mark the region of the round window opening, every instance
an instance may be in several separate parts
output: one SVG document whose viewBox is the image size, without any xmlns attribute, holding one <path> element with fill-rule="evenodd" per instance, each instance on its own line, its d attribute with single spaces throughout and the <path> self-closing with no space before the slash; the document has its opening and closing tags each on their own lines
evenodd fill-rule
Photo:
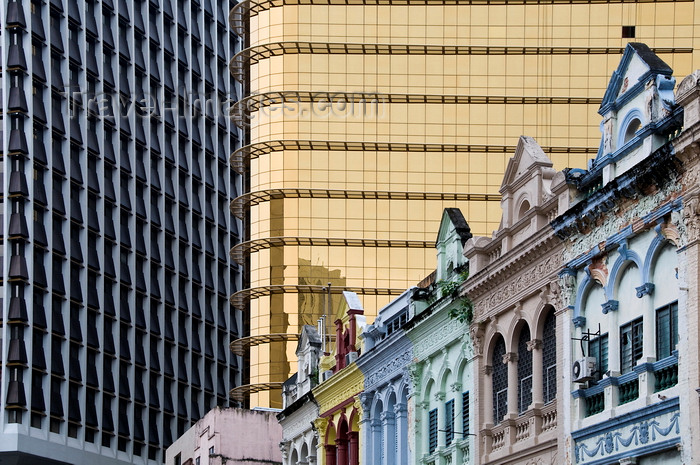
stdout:
<svg viewBox="0 0 700 465">
<path fill-rule="evenodd" d="M 641 122 L 638 118 L 634 118 L 629 124 L 626 129 L 625 134 L 624 143 L 626 143 L 632 139 L 635 135 L 635 134 L 641 127 Z"/>
</svg>

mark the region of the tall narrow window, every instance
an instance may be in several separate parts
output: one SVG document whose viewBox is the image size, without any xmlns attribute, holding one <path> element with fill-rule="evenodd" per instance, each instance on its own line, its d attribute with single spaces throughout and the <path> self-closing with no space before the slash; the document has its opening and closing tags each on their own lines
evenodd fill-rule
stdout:
<svg viewBox="0 0 700 465">
<path fill-rule="evenodd" d="M 470 409 L 469 403 L 470 397 L 469 391 L 467 391 L 462 394 L 462 438 L 467 440 L 470 429 L 470 423 L 469 419 Z"/>
<path fill-rule="evenodd" d="M 543 329 L 543 348 L 542 352 L 543 362 L 543 402 L 548 403 L 554 400 L 556 396 L 557 387 L 556 382 L 556 321 L 553 309 L 546 318 Z"/>
<path fill-rule="evenodd" d="M 603 379 L 601 378 L 608 370 L 608 334 L 604 334 L 599 337 L 590 340 L 588 344 L 589 351 L 588 355 L 596 359 L 596 368 L 594 374 L 597 380 Z"/>
<path fill-rule="evenodd" d="M 454 437 L 454 399 L 451 399 L 445 403 L 445 423 L 444 428 L 446 435 L 446 439 L 445 444 L 449 446 L 452 442 Z"/>
<path fill-rule="evenodd" d="M 502 337 L 499 336 L 499 341 L 495 344 L 492 360 L 492 384 L 493 406 L 493 424 L 499 425 L 507 411 L 507 399 L 508 381 L 507 366 L 503 360 L 506 353 L 505 343 Z"/>
<path fill-rule="evenodd" d="M 519 391 L 518 400 L 518 410 L 521 414 L 528 409 L 532 401 L 532 352 L 528 349 L 527 345 L 530 340 L 530 329 L 525 325 L 520 332 L 518 347 L 518 387 Z"/>
<path fill-rule="evenodd" d="M 643 345 L 643 319 L 640 318 L 625 325 L 620 328 L 620 351 L 621 373 L 623 374 L 631 371 L 636 364 L 637 360 L 642 357 Z"/>
<path fill-rule="evenodd" d="M 438 414 L 437 409 L 434 409 L 429 412 L 428 431 L 428 452 L 432 453 L 436 450 L 437 446 L 438 438 Z"/>
<path fill-rule="evenodd" d="M 669 357 L 675 349 L 678 339 L 678 305 L 677 301 L 656 310 L 656 346 L 657 360 Z"/>
</svg>

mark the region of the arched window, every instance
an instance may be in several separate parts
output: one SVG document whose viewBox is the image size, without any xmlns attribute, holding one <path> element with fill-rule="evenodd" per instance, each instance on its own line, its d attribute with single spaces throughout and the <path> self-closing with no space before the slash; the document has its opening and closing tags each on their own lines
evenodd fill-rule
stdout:
<svg viewBox="0 0 700 465">
<path fill-rule="evenodd" d="M 505 343 L 502 337 L 498 336 L 499 340 L 496 343 L 493 351 L 492 362 L 492 384 L 493 406 L 493 419 L 494 425 L 499 424 L 507 412 L 507 399 L 508 381 L 507 366 L 503 361 L 506 351 Z"/>
<path fill-rule="evenodd" d="M 625 144 L 629 141 L 634 137 L 636 132 L 641 128 L 641 122 L 638 118 L 634 118 L 628 125 L 625 131 L 624 142 Z"/>
<path fill-rule="evenodd" d="M 521 204 L 518 212 L 517 219 L 518 220 L 522 219 L 530 208 L 530 204 L 528 200 L 524 200 Z"/>
<path fill-rule="evenodd" d="M 519 413 L 525 412 L 532 402 L 532 352 L 528 350 L 527 344 L 530 340 L 530 329 L 524 325 L 520 332 L 518 347 L 518 409 Z"/>
<path fill-rule="evenodd" d="M 543 359 L 543 399 L 545 404 L 555 400 L 557 388 L 556 381 L 556 322 L 553 310 L 550 310 L 548 315 L 544 323 L 542 339 L 543 339 L 542 355 Z"/>
</svg>

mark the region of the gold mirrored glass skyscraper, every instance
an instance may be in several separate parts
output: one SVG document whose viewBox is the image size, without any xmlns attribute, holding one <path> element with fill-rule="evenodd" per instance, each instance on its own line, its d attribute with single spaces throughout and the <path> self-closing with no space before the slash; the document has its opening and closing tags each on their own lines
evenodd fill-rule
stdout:
<svg viewBox="0 0 700 465">
<path fill-rule="evenodd" d="M 443 207 L 460 207 L 475 235 L 489 235 L 500 220 L 499 189 L 505 165 L 522 133 L 535 138 L 558 168 L 583 166 L 596 154 L 600 137 L 598 108 L 607 83 L 628 41 L 645 42 L 682 77 L 700 65 L 695 47 L 699 13 L 693 1 L 473 0 L 244 0 L 231 11 L 230 24 L 242 38 L 243 48 L 230 62 L 230 70 L 243 87 L 243 99 L 236 104 L 232 116 L 247 132 L 245 144 L 230 157 L 233 168 L 245 175 L 245 194 L 232 202 L 233 212 L 246 220 L 245 241 L 231 250 L 234 259 L 244 264 L 248 278 L 245 289 L 232 296 L 232 303 L 245 311 L 250 337 L 233 343 L 233 349 L 248 356 L 250 371 L 246 386 L 234 390 L 234 396 L 249 397 L 251 405 L 280 406 L 279 388 L 290 372 L 300 324 L 314 324 L 326 309 L 326 283 L 331 283 L 331 296 L 347 288 L 361 294 L 369 321 L 383 304 L 427 275 L 434 263 L 434 241 Z"/>
</svg>

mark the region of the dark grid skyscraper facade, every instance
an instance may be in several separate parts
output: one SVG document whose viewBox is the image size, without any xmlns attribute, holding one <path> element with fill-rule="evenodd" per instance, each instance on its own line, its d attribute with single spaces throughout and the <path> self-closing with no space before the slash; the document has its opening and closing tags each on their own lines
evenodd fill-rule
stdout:
<svg viewBox="0 0 700 465">
<path fill-rule="evenodd" d="M 164 460 L 164 449 L 214 405 L 229 405 L 228 391 L 241 383 L 240 360 L 228 350 L 229 341 L 241 337 L 241 317 L 229 304 L 228 297 L 240 288 L 240 270 L 228 260 L 228 250 L 238 242 L 239 226 L 228 210 L 229 200 L 237 196 L 238 179 L 228 165 L 228 157 L 239 141 L 226 112 L 226 103 L 236 92 L 226 64 L 238 45 L 227 27 L 228 0 L 12 0 L 4 2 L 0 16 L 2 67 L 2 132 L 0 218 L 0 275 L 0 463 L 156 463 Z"/>
</svg>

